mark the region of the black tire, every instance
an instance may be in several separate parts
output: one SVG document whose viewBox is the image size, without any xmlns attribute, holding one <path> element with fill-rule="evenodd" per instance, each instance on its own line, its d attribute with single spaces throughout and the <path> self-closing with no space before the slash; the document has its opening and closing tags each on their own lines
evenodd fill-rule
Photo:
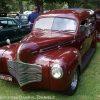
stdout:
<svg viewBox="0 0 100 100">
<path fill-rule="evenodd" d="M 63 92 L 63 93 L 68 95 L 71 96 L 74 94 L 75 94 L 76 91 L 78 86 L 79 80 L 79 72 L 78 67 L 75 71 L 73 76 L 72 79 L 71 83 L 68 89 Z"/>
</svg>

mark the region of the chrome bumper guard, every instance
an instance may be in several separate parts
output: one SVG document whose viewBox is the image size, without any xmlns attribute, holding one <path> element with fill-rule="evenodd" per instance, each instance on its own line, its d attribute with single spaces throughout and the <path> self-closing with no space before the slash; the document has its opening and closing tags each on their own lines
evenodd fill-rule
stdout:
<svg viewBox="0 0 100 100">
<path fill-rule="evenodd" d="M 41 66 L 33 64 L 24 63 L 22 62 L 18 62 L 10 60 L 7 61 L 7 62 L 9 73 L 10 71 L 10 74 L 16 78 L 20 86 L 21 87 L 29 83 L 36 82 L 40 82 L 42 79 L 42 70 Z"/>
</svg>

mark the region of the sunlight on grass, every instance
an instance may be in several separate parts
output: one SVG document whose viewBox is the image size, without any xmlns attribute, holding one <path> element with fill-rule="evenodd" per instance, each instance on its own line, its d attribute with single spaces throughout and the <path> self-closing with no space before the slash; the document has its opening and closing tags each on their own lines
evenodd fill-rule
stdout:
<svg viewBox="0 0 100 100">
<path fill-rule="evenodd" d="M 61 93 L 47 90 L 36 90 L 22 91 L 19 86 L 19 85 L 13 82 L 8 82 L 1 80 L 0 81 L 0 100 L 100 100 L 100 80 L 99 82 L 100 78 L 100 43 L 97 44 L 97 49 L 93 57 L 90 62 L 87 66 L 87 67 L 80 76 L 80 80 L 77 92 L 72 96 L 69 96 L 62 94 Z M 42 98 L 45 97 L 45 99 Z"/>
</svg>

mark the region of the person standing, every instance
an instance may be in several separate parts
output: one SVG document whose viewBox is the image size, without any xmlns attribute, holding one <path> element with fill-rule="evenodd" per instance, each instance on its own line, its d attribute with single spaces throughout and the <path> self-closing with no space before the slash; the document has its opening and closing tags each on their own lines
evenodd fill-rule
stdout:
<svg viewBox="0 0 100 100">
<path fill-rule="evenodd" d="M 15 18 L 18 19 L 19 19 L 19 14 L 17 13 Z"/>
<path fill-rule="evenodd" d="M 34 10 L 28 17 L 28 22 L 30 25 L 30 30 L 32 30 L 33 24 L 35 20 L 40 14 L 38 11 L 37 5 L 36 7 L 35 5 Z"/>
</svg>

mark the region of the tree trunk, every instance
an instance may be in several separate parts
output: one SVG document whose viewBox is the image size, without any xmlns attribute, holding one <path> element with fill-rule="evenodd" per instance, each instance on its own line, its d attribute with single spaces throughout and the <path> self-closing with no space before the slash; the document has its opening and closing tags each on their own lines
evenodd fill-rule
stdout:
<svg viewBox="0 0 100 100">
<path fill-rule="evenodd" d="M 43 0 L 34 0 L 35 7 L 36 6 L 37 6 L 40 13 L 43 13 Z"/>
<path fill-rule="evenodd" d="M 88 3 L 89 0 L 81 0 L 81 2 L 80 3 L 76 5 L 72 4 L 69 4 L 69 8 L 78 8 L 86 3 Z"/>
<path fill-rule="evenodd" d="M 39 2 L 40 6 L 40 13 L 43 13 L 43 0 L 40 0 L 40 4 Z"/>
<path fill-rule="evenodd" d="M 76 6 L 79 7 L 80 7 L 80 6 L 85 4 L 86 2 L 87 4 L 89 0 L 82 0 L 80 4 Z"/>
<path fill-rule="evenodd" d="M 40 11 L 39 2 L 41 0 L 34 0 L 35 7 L 36 6 L 37 6 L 39 11 Z"/>
<path fill-rule="evenodd" d="M 19 2 L 19 4 L 20 14 L 23 14 L 23 6 L 22 2 Z"/>
</svg>

